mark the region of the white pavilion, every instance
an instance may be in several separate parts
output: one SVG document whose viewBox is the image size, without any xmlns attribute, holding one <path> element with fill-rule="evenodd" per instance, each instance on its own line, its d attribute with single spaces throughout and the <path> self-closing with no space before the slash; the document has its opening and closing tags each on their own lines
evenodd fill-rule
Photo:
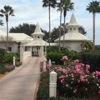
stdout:
<svg viewBox="0 0 100 100">
<path fill-rule="evenodd" d="M 84 41 L 90 41 L 90 39 L 84 35 L 78 32 L 79 25 L 78 25 L 75 17 L 73 13 L 70 20 L 70 21 L 67 27 L 68 27 L 68 33 L 67 33 L 64 35 L 60 37 L 61 48 L 62 46 L 63 48 L 63 38 L 64 40 L 64 47 L 68 47 L 69 50 L 73 50 L 79 52 L 81 51 L 81 43 Z M 59 43 L 59 38 L 54 41 L 57 43 Z"/>
<path fill-rule="evenodd" d="M 23 45 L 21 45 L 27 48 L 27 50 L 28 50 L 32 52 L 32 56 L 33 55 L 43 56 L 45 51 L 46 54 L 46 46 L 50 45 L 45 41 L 43 39 L 44 33 L 42 33 L 42 32 L 38 23 L 37 23 L 34 33 L 31 34 L 33 38 L 34 39 L 30 42 Z"/>
</svg>

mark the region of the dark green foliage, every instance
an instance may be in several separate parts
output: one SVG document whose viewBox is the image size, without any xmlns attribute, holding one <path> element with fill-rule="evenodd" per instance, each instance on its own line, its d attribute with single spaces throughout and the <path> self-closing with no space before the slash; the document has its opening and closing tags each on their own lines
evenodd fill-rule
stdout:
<svg viewBox="0 0 100 100">
<path fill-rule="evenodd" d="M 47 60 L 51 59 L 51 61 L 55 61 L 55 64 L 62 64 L 63 62 L 62 63 L 61 59 L 64 54 L 60 52 L 49 52 L 47 55 Z"/>
<path fill-rule="evenodd" d="M 41 78 L 40 82 L 41 80 L 37 94 L 37 100 L 47 100 L 49 97 L 49 73 L 47 72 L 43 72 L 41 75 L 40 80 Z"/>
<path fill-rule="evenodd" d="M 51 97 L 47 100 L 57 100 L 59 99 L 55 97 Z"/>
<path fill-rule="evenodd" d="M 6 64 L 2 63 L 2 65 L 0 62 L 0 74 L 4 74 L 6 71 L 5 67 L 3 66 Z"/>
<path fill-rule="evenodd" d="M 5 53 L 5 50 L 0 48 L 0 62 L 3 62 L 4 57 Z"/>
<path fill-rule="evenodd" d="M 92 52 L 86 52 L 82 53 L 82 63 L 87 64 L 89 64 L 91 66 L 90 71 L 92 72 L 97 70 L 100 71 L 100 52 L 96 51 Z"/>
<path fill-rule="evenodd" d="M 10 64 L 14 63 L 13 62 L 13 56 L 17 57 L 16 56 L 16 54 L 14 53 L 6 53 L 4 57 L 4 62 Z"/>
</svg>

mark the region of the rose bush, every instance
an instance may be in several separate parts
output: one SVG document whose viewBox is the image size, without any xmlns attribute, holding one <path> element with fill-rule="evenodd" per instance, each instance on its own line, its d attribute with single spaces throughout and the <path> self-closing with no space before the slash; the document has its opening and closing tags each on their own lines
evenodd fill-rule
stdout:
<svg viewBox="0 0 100 100">
<path fill-rule="evenodd" d="M 66 68 L 56 67 L 51 70 L 55 70 L 56 71 L 58 75 L 57 78 L 58 76 L 57 83 L 58 93 L 61 95 L 68 97 L 84 98 L 88 98 L 90 94 L 99 94 L 100 96 L 100 72 L 98 71 L 96 71 L 92 73 L 90 73 L 90 65 L 84 64 L 79 62 L 79 60 L 74 60 L 74 61 L 69 63 L 68 60 L 68 59 L 61 59 L 65 61 L 66 60 L 67 62 L 66 62 L 67 66 Z M 68 57 L 64 57 L 62 58 L 66 58 Z M 68 64 L 67 63 L 68 62 Z"/>
</svg>

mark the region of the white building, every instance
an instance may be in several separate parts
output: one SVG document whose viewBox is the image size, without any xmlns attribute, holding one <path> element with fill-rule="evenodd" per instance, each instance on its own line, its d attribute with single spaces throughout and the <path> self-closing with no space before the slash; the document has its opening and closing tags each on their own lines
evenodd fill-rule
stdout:
<svg viewBox="0 0 100 100">
<path fill-rule="evenodd" d="M 67 33 L 64 35 L 60 37 L 61 48 L 62 46 L 63 48 L 63 39 L 64 41 L 64 47 L 68 47 L 69 50 L 73 50 L 78 52 L 81 51 L 81 43 L 84 41 L 90 41 L 90 39 L 86 37 L 86 36 L 81 34 L 81 33 L 78 32 L 79 25 L 78 25 L 75 17 L 73 13 L 70 20 L 70 21 L 67 27 L 68 27 L 68 33 Z M 59 38 L 54 41 L 57 43 L 59 43 Z"/>
<path fill-rule="evenodd" d="M 15 41 L 20 42 L 21 42 L 21 47 L 22 45 L 25 49 L 25 51 L 31 51 L 32 54 L 35 55 L 41 56 L 44 55 L 44 51 L 46 54 L 45 50 L 47 45 L 48 46 L 49 44 L 45 41 L 43 39 L 44 33 L 42 33 L 40 27 L 38 23 L 37 23 L 34 33 L 32 33 L 32 37 L 27 35 L 23 33 L 9 33 L 9 39 L 8 37 L 9 43 L 11 43 L 8 48 L 9 50 L 9 51 L 13 52 L 17 52 L 18 50 L 18 46 L 15 42 Z M 78 32 L 79 25 L 78 25 L 76 20 L 74 14 L 72 14 L 70 21 L 67 27 L 68 27 L 68 33 L 64 34 L 66 35 L 60 37 L 61 48 L 62 46 L 63 48 L 63 40 L 64 42 L 64 47 L 68 47 L 69 50 L 73 50 L 78 52 L 81 51 L 81 44 L 82 42 L 87 40 L 90 41 L 90 39 Z M 5 38 L 0 38 L 0 47 L 6 49 L 6 38 L 4 39 Z M 59 42 L 59 38 L 55 40 L 55 43 L 50 43 L 50 47 L 51 46 L 58 46 Z M 0 31 L 0 37 L 6 37 L 7 34 L 1 30 Z"/>
</svg>

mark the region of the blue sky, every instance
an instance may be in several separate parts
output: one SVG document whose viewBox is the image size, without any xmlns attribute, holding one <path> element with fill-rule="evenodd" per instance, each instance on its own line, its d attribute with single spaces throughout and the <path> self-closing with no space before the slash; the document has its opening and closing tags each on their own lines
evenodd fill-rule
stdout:
<svg viewBox="0 0 100 100">
<path fill-rule="evenodd" d="M 33 24 L 37 24 L 37 22 L 39 23 L 41 28 L 48 31 L 49 26 L 48 13 L 48 8 L 43 8 L 42 5 L 42 0 L 0 0 L 0 9 L 1 9 L 5 6 L 3 5 L 8 5 L 12 6 L 15 11 L 15 17 L 10 17 L 9 20 L 9 30 L 11 27 L 15 27 L 19 25 L 20 24 L 26 23 Z M 74 10 L 69 12 L 67 12 L 66 20 L 67 24 L 70 20 L 71 15 L 73 12 L 75 16 L 78 24 L 84 27 L 87 32 L 87 35 L 86 36 L 90 38 L 92 41 L 92 25 L 93 27 L 92 22 L 93 22 L 92 19 L 92 14 L 87 11 L 86 12 L 86 8 L 89 3 L 90 2 L 94 0 L 72 0 L 73 3 L 74 1 Z M 59 16 L 60 12 L 59 11 L 58 13 L 56 9 L 51 9 L 51 28 L 53 29 L 54 27 L 58 27 L 59 23 Z M 100 38 L 99 40 L 100 34 L 100 13 L 96 14 L 96 21 L 95 19 L 96 25 L 96 33 L 95 31 L 96 37 L 96 44 L 100 45 Z M 4 24 L 4 26 L 0 26 L 0 29 L 4 30 L 5 31 L 6 31 L 6 27 L 5 18 L 0 18 L 1 19 L 3 20 Z M 98 1 L 100 0 L 96 0 Z"/>
</svg>

